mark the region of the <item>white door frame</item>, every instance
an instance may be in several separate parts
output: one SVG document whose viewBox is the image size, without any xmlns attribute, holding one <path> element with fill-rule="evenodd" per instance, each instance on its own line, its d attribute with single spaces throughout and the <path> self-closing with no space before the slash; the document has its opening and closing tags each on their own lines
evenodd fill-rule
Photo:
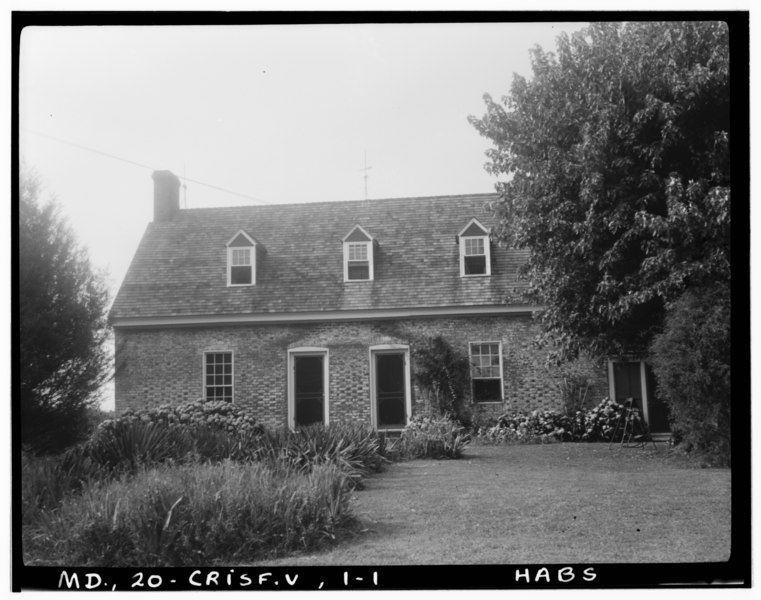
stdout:
<svg viewBox="0 0 761 600">
<path fill-rule="evenodd" d="M 386 354 L 402 354 L 404 362 L 405 406 L 405 424 L 409 423 L 411 415 L 411 392 L 410 359 L 409 346 L 400 344 L 383 344 L 369 347 L 370 402 L 371 416 L 371 422 L 373 429 L 378 430 L 377 405 L 376 378 L 376 356 Z M 382 431 L 401 431 L 401 428 L 386 428 Z"/>
<path fill-rule="evenodd" d="M 324 425 L 329 425 L 329 352 L 328 348 L 320 347 L 300 347 L 287 350 L 287 376 L 288 410 L 288 427 L 293 430 L 295 427 L 295 357 L 308 356 L 318 356 L 323 357 L 323 388 L 324 408 L 323 413 Z"/>
</svg>

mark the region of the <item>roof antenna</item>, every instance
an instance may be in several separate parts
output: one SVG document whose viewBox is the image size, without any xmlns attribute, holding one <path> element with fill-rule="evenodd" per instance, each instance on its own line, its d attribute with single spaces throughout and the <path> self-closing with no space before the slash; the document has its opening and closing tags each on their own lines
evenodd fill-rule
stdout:
<svg viewBox="0 0 761 600">
<path fill-rule="evenodd" d="M 183 163 L 183 181 L 182 185 L 183 191 L 183 209 L 187 209 L 187 196 L 186 173 L 186 166 L 184 161 Z"/>
<path fill-rule="evenodd" d="M 367 163 L 366 150 L 364 153 L 364 163 L 365 165 L 363 169 L 360 169 L 360 171 L 364 171 L 364 186 L 365 200 L 368 200 L 368 190 L 367 186 L 368 174 L 367 172 L 373 167 L 367 167 Z"/>
</svg>

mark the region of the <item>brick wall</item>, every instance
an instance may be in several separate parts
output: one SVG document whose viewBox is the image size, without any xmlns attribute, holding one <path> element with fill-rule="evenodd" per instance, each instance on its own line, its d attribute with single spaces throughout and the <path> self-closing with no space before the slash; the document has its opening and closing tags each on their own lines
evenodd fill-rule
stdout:
<svg viewBox="0 0 761 600">
<path fill-rule="evenodd" d="M 423 336 L 441 335 L 452 345 L 467 353 L 469 341 L 502 342 L 504 402 L 473 405 L 474 417 L 480 420 L 508 412 L 525 412 L 540 408 L 558 409 L 562 406 L 557 375 L 545 366 L 545 352 L 534 347 L 532 341 L 538 326 L 527 316 L 504 317 L 419 319 L 403 321 L 183 328 L 130 330 L 118 328 L 116 332 L 116 410 L 121 412 L 127 409 L 188 401 L 203 397 L 203 356 L 205 352 L 232 351 L 234 358 L 234 402 L 271 427 L 285 426 L 288 421 L 287 353 L 289 349 L 308 347 L 327 348 L 329 365 L 329 413 L 331 422 L 342 420 L 370 422 L 370 346 L 389 344 L 407 345 Z M 431 404 L 425 393 L 412 385 L 412 414 L 426 411 Z M 599 385 L 591 389 L 589 402 L 596 402 L 607 392 L 607 386 Z M 604 382 L 605 372 L 593 372 L 596 381 Z"/>
</svg>

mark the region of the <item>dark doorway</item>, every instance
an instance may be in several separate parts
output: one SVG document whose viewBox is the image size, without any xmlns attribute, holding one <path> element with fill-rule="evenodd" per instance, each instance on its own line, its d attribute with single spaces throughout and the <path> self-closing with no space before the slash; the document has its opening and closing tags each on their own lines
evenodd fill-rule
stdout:
<svg viewBox="0 0 761 600">
<path fill-rule="evenodd" d="M 640 367 L 640 362 L 613 362 L 615 394 L 616 401 L 621 404 L 624 404 L 626 399 L 631 397 L 634 398 L 634 406 L 639 410 L 640 414 L 644 416 L 642 399 L 642 393 Z"/>
<path fill-rule="evenodd" d="M 659 399 L 656 392 L 655 379 L 651 367 L 646 364 L 646 377 L 648 412 L 648 424 L 651 432 L 656 433 L 670 432 L 668 414 L 668 409 L 665 403 Z"/>
<path fill-rule="evenodd" d="M 376 354 L 376 388 L 377 424 L 379 429 L 400 428 L 406 426 L 406 395 L 404 353 L 395 353 L 393 354 Z"/>
<path fill-rule="evenodd" d="M 322 356 L 294 356 L 294 422 L 296 426 L 302 426 L 324 422 L 324 372 Z"/>
<path fill-rule="evenodd" d="M 623 404 L 628 397 L 634 397 L 634 404 L 639 410 L 643 418 L 647 417 L 646 419 L 650 433 L 664 433 L 669 431 L 668 418 L 668 411 L 666 405 L 657 398 L 656 394 L 654 377 L 649 366 L 645 364 L 645 381 L 646 389 L 644 395 L 642 388 L 642 362 L 613 362 L 614 389 L 616 401 Z M 645 413 L 644 406 L 645 401 L 647 410 Z"/>
</svg>

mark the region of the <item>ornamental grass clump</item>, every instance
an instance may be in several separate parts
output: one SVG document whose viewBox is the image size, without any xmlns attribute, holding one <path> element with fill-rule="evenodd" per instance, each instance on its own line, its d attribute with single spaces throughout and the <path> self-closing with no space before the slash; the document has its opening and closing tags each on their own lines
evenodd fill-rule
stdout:
<svg viewBox="0 0 761 600">
<path fill-rule="evenodd" d="M 281 462 L 292 468 L 307 472 L 316 465 L 332 463 L 344 472 L 355 485 L 361 485 L 361 480 L 369 473 L 379 471 L 387 461 L 385 440 L 369 426 L 362 424 L 334 423 L 327 426 L 317 425 L 291 430 L 266 431 L 254 418 L 229 408 L 228 403 L 211 402 L 209 410 L 201 410 L 197 403 L 126 413 L 120 417 L 102 422 L 88 441 L 73 450 L 72 455 L 92 463 L 111 473 L 136 472 L 139 468 L 168 463 L 216 462 L 227 459 L 242 462 Z"/>
<path fill-rule="evenodd" d="M 397 447 L 402 457 L 409 458 L 449 458 L 456 459 L 462 456 L 466 445 L 470 442 L 470 435 L 465 428 L 454 418 L 447 415 L 434 417 L 426 416 L 413 417 L 403 431 Z"/>
<path fill-rule="evenodd" d="M 252 442 L 243 452 L 252 460 L 283 463 L 289 467 L 305 472 L 311 471 L 316 465 L 333 464 L 343 472 L 355 486 L 360 485 L 363 478 L 370 473 L 379 471 L 389 461 L 384 452 L 385 445 L 380 436 L 369 426 L 359 423 L 338 423 L 326 425 L 314 425 L 300 428 L 295 431 L 283 430 L 269 431 Z"/>
<path fill-rule="evenodd" d="M 101 466 L 71 450 L 60 456 L 35 456 L 23 451 L 21 457 L 21 510 L 23 527 L 33 523 L 45 512 L 56 509 L 67 495 L 75 493 L 89 483 L 103 477 L 105 473 Z"/>
<path fill-rule="evenodd" d="M 72 455 L 80 455 L 83 460 L 88 459 L 106 469 L 113 471 L 135 471 L 140 467 L 165 462 L 169 460 L 179 460 L 191 453 L 193 445 L 191 438 L 186 430 L 176 427 L 169 427 L 161 423 L 128 418 L 120 418 L 103 422 L 85 443 L 73 450 Z"/>
<path fill-rule="evenodd" d="M 276 556 L 290 550 L 314 548 L 334 535 L 351 520 L 348 508 L 350 490 L 346 475 L 333 464 L 316 464 L 308 474 L 284 466 L 224 461 L 216 464 L 163 465 L 114 480 L 89 484 L 78 494 L 68 496 L 55 511 L 50 511 L 23 530 L 25 564 L 71 565 L 104 567 L 149 566 L 185 566 L 216 563 L 227 564 Z"/>
</svg>

